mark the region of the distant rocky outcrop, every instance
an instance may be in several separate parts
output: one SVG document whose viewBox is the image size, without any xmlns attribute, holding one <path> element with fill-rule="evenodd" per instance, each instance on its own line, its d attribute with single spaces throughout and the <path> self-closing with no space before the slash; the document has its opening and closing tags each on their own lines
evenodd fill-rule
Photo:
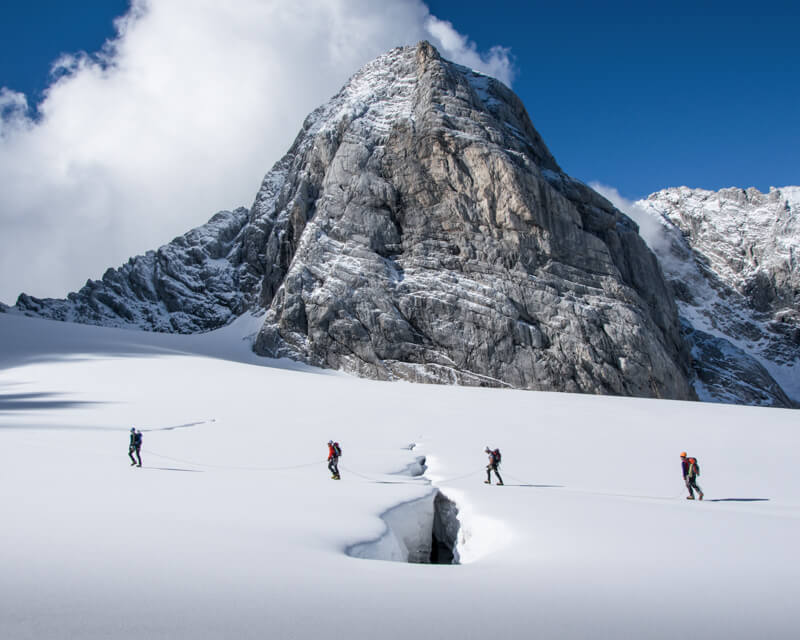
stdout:
<svg viewBox="0 0 800 640">
<path fill-rule="evenodd" d="M 695 384 L 700 398 L 709 401 L 745 404 L 753 406 L 794 407 L 795 403 L 790 399 L 781 387 L 758 360 L 728 340 L 699 330 L 687 324 L 685 328 L 685 336 L 692 350 L 693 368 L 696 374 Z"/>
<path fill-rule="evenodd" d="M 153 331 L 187 333 L 210 330 L 225 325 L 248 308 L 250 297 L 240 283 L 238 236 L 248 219 L 248 209 L 219 212 L 206 224 L 189 232 L 156 250 L 131 259 L 119 269 L 108 269 L 100 281 L 88 280 L 85 286 L 65 299 L 40 299 L 22 293 L 17 302 L 16 310 L 29 315 L 37 315 L 51 319 L 107 326 L 134 328 Z"/>
<path fill-rule="evenodd" d="M 520 100 L 498 81 L 443 60 L 430 44 L 393 50 L 361 69 L 339 93 L 308 117 L 293 146 L 266 176 L 250 211 L 223 212 L 199 229 L 104 276 L 64 301 L 41 301 L 21 296 L 16 310 L 68 320 L 143 327 L 161 331 L 201 331 L 219 326 L 246 309 L 266 309 L 265 320 L 254 347 L 265 356 L 286 356 L 375 378 L 685 399 L 694 398 L 688 347 L 681 334 L 675 302 L 655 257 L 640 237 L 636 224 L 590 188 L 564 174 L 534 128 Z"/>
<path fill-rule="evenodd" d="M 676 297 L 684 325 L 684 333 L 692 349 L 697 391 L 701 399 L 787 407 L 800 405 L 800 187 L 773 188 L 766 195 L 755 189 L 724 189 L 717 192 L 683 187 L 663 190 L 636 204 L 662 223 L 663 237 L 652 243 Z"/>
</svg>

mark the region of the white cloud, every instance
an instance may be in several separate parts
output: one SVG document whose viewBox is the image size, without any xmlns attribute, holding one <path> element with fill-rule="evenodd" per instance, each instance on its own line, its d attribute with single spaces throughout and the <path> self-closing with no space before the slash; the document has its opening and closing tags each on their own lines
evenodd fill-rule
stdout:
<svg viewBox="0 0 800 640">
<path fill-rule="evenodd" d="M 618 209 L 634 220 L 639 226 L 639 233 L 652 250 L 660 255 L 666 254 L 670 241 L 663 224 L 659 219 L 635 202 L 622 196 L 616 188 L 597 182 L 592 182 L 589 186 L 607 199 Z"/>
<path fill-rule="evenodd" d="M 28 122 L 27 116 L 28 106 L 27 98 L 24 94 L 10 90 L 3 86 L 0 90 L 0 140 L 6 136 L 26 126 Z"/>
<path fill-rule="evenodd" d="M 448 23 L 433 17 L 422 0 L 369 1 L 363 0 L 238 0 L 234 3 L 203 0 L 134 0 L 130 12 L 116 22 L 118 34 L 101 52 L 66 56 L 55 62 L 53 80 L 37 110 L 36 120 L 27 117 L 27 97 L 4 87 L 0 93 L 0 301 L 13 302 L 20 290 L 39 296 L 61 296 L 135 254 L 160 245 L 208 219 L 216 210 L 250 205 L 264 173 L 286 152 L 307 113 L 329 98 L 363 64 L 392 47 L 428 39 L 448 58 L 491 74 L 509 84 L 513 75 L 508 49 L 494 47 L 484 54 Z"/>
<path fill-rule="evenodd" d="M 492 46 L 487 54 L 481 54 L 477 49 L 476 45 L 465 36 L 457 32 L 451 23 L 430 15 L 425 22 L 425 28 L 432 40 L 438 41 L 441 50 L 447 58 L 493 76 L 510 86 L 513 79 L 513 69 L 510 56 L 510 49 L 502 46 Z"/>
</svg>

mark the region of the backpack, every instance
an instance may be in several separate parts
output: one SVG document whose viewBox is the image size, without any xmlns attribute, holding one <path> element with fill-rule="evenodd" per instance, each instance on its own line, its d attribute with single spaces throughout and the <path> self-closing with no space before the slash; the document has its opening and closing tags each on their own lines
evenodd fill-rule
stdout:
<svg viewBox="0 0 800 640">
<path fill-rule="evenodd" d="M 495 464 L 500 464 L 501 460 L 501 454 L 498 448 L 491 452 L 493 453 L 492 454 Z"/>
<path fill-rule="evenodd" d="M 141 432 L 137 432 L 135 435 L 134 442 L 136 446 L 141 446 L 143 437 Z"/>
<path fill-rule="evenodd" d="M 342 455 L 342 451 L 340 446 L 338 442 L 334 442 L 333 445 L 334 452 L 336 456 L 336 457 L 340 457 Z"/>
<path fill-rule="evenodd" d="M 692 457 L 688 459 L 689 467 L 689 471 L 690 475 L 695 475 L 699 476 L 700 472 L 699 465 L 696 458 Z M 694 474 L 692 474 L 692 469 L 694 469 Z"/>
</svg>

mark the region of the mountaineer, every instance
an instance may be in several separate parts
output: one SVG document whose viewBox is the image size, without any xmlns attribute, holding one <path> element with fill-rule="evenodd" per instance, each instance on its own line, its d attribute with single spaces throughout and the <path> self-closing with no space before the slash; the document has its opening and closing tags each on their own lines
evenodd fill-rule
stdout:
<svg viewBox="0 0 800 640">
<path fill-rule="evenodd" d="M 487 470 L 487 477 L 486 484 L 491 484 L 491 473 L 493 470 L 497 477 L 499 486 L 504 484 L 498 470 L 501 460 L 501 454 L 499 449 L 492 450 L 487 446 L 485 449 L 485 453 L 489 454 L 489 463 L 486 468 Z"/>
<path fill-rule="evenodd" d="M 342 453 L 339 443 L 329 440 L 328 445 L 329 449 L 328 460 L 328 467 L 332 474 L 332 479 L 339 480 L 340 476 L 338 468 L 338 460 Z"/>
<path fill-rule="evenodd" d="M 682 470 L 685 484 L 689 492 L 687 499 L 694 500 L 694 490 L 697 491 L 699 500 L 703 500 L 704 495 L 700 487 L 697 485 L 696 480 L 700 474 L 699 465 L 696 458 L 692 457 L 687 457 L 687 452 L 681 452 L 680 456 L 682 461 Z"/>
<path fill-rule="evenodd" d="M 133 426 L 130 431 L 129 456 L 132 461 L 131 466 L 135 466 L 142 467 L 141 456 L 141 450 L 143 437 L 141 431 L 137 431 Z M 136 455 L 136 459 L 134 459 L 134 452 Z M 138 464 L 136 463 L 138 458 Z"/>
</svg>

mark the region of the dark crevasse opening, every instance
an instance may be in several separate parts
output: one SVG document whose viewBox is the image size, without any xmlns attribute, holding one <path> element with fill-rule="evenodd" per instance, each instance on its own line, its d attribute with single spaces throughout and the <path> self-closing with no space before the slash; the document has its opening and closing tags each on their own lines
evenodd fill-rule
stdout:
<svg viewBox="0 0 800 640">
<path fill-rule="evenodd" d="M 456 504 L 439 491 L 435 490 L 422 498 L 404 503 L 388 510 L 381 516 L 386 526 L 386 530 L 378 539 L 351 545 L 346 551 L 350 556 L 367 559 L 387 560 L 419 564 L 459 564 L 459 557 L 457 545 L 460 526 L 458 519 L 458 510 Z"/>
<path fill-rule="evenodd" d="M 434 499 L 434 511 L 430 559 L 430 564 L 459 564 L 457 545 L 460 526 L 458 519 L 458 510 L 456 504 L 438 490 Z"/>
</svg>

